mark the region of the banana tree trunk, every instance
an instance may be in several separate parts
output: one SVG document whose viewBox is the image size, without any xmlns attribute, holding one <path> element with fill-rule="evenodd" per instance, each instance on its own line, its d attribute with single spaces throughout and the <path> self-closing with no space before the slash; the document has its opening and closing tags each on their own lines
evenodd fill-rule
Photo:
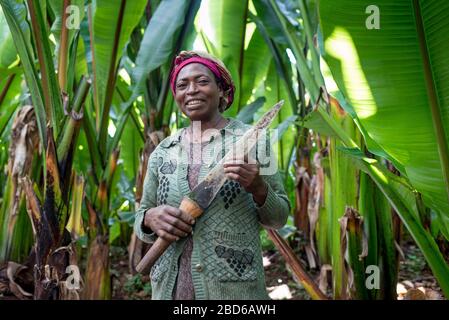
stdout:
<svg viewBox="0 0 449 320">
<path fill-rule="evenodd" d="M 335 138 L 330 138 L 329 152 L 330 158 L 330 175 L 332 204 L 331 205 L 331 216 L 330 223 L 332 239 L 331 246 L 331 252 L 334 299 L 344 299 L 348 298 L 348 275 L 345 269 L 344 262 L 344 258 L 341 254 L 341 232 L 339 220 L 344 214 L 347 206 L 357 207 L 358 189 L 358 171 L 354 166 L 352 160 L 342 153 L 339 149 L 343 144 Z M 339 109 L 332 108 L 332 112 L 334 117 L 342 126 L 349 136 L 356 138 L 355 126 L 351 119 Z"/>
<path fill-rule="evenodd" d="M 60 299 L 60 288 L 59 284 L 65 276 L 66 268 L 69 264 L 68 251 L 63 249 L 69 245 L 71 241 L 70 235 L 64 230 L 66 213 L 67 208 L 62 201 L 61 194 L 58 165 L 52 130 L 48 128 L 47 141 L 46 163 L 45 198 L 42 206 L 35 192 L 33 184 L 27 176 L 23 181 L 27 202 L 28 211 L 31 219 L 36 240 L 34 251 L 35 251 L 34 279 L 35 285 L 34 298 L 38 300 L 45 299 Z"/>
<path fill-rule="evenodd" d="M 89 252 L 87 260 L 86 279 L 86 290 L 84 294 L 84 299 L 95 300 L 107 300 L 111 299 L 112 292 L 111 283 L 111 279 L 109 269 L 109 241 L 107 236 L 99 235 L 89 244 Z"/>
<path fill-rule="evenodd" d="M 16 224 L 19 214 L 20 205 L 22 201 L 22 187 L 21 179 L 26 176 L 32 173 L 32 166 L 35 153 L 39 145 L 39 138 L 35 113 L 32 106 L 25 106 L 21 108 L 13 122 L 11 136 L 11 142 L 9 150 L 8 173 L 4 198 L 0 210 L 0 227 L 2 231 L 0 235 L 0 261 L 7 261 L 11 258 L 11 254 Z M 23 233 L 24 238 L 23 241 L 28 237 Z"/>
</svg>

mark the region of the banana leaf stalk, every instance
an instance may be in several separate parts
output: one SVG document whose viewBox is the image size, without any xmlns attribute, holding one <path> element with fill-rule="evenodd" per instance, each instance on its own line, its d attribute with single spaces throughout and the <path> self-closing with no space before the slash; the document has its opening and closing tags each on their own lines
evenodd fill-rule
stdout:
<svg viewBox="0 0 449 320">
<path fill-rule="evenodd" d="M 63 185 L 63 196 L 66 202 L 68 201 L 70 179 L 72 168 L 73 160 L 76 149 L 78 137 L 84 113 L 83 110 L 83 106 L 86 100 L 91 84 L 90 80 L 83 77 L 82 78 L 78 87 L 70 113 L 66 112 L 70 118 L 63 131 L 62 139 L 58 145 L 57 151 L 61 173 L 61 178 Z"/>
<path fill-rule="evenodd" d="M 5 84 L 0 93 L 0 106 L 1 106 L 7 94 L 9 89 L 11 86 L 13 82 L 15 77 L 16 77 L 16 74 L 12 74 L 10 75 L 9 75 Z"/>
<path fill-rule="evenodd" d="M 86 290 L 84 294 L 84 298 L 93 300 L 100 299 L 105 300 L 110 299 L 112 294 L 111 287 L 111 280 L 109 272 L 109 239 L 108 222 L 110 213 L 109 206 L 111 185 L 117 166 L 119 151 L 115 150 L 111 155 L 107 168 L 104 172 L 104 176 L 98 188 L 94 206 L 86 198 L 86 204 L 89 215 L 89 243 L 86 273 Z"/>
<path fill-rule="evenodd" d="M 390 209 L 386 200 L 369 176 L 365 172 L 360 173 L 359 201 L 358 205 L 360 213 L 363 217 L 364 221 L 364 232 L 366 233 L 368 241 L 368 254 L 365 260 L 367 266 L 372 265 L 376 266 L 379 265 L 380 254 L 379 251 L 381 250 L 379 242 L 378 228 L 383 228 L 377 222 L 377 214 L 379 210 L 385 210 L 389 211 Z M 380 290 L 373 288 L 370 292 L 370 299 L 376 299 L 380 298 Z M 380 274 L 381 277 L 382 287 L 389 287 L 389 285 L 385 283 L 383 273 Z"/>
<path fill-rule="evenodd" d="M 309 51 L 311 55 L 311 65 L 314 78 L 316 83 L 320 86 L 324 84 L 324 80 L 321 72 L 320 65 L 320 57 L 317 49 L 315 46 L 314 38 L 315 32 L 314 32 L 311 20 L 309 16 L 310 12 L 306 5 L 305 0 L 298 0 L 301 16 L 303 19 L 304 32 L 306 36 Z"/>
<path fill-rule="evenodd" d="M 331 249 L 332 269 L 334 297 L 337 299 L 343 299 L 347 298 L 348 275 L 345 266 L 344 257 L 341 253 L 342 239 L 341 229 L 339 221 L 344 214 L 346 206 L 356 207 L 358 194 L 358 170 L 353 165 L 352 160 L 340 151 L 341 143 L 338 139 L 331 137 L 329 147 L 330 174 L 332 205 L 330 224 L 332 239 Z M 338 108 L 331 108 L 331 115 L 335 122 L 339 123 L 346 134 L 355 139 L 360 139 L 357 135 L 354 124 L 350 118 Z"/>
<path fill-rule="evenodd" d="M 109 245 L 108 232 L 105 226 L 101 220 L 101 215 L 95 211 L 94 207 L 90 203 L 88 199 L 85 200 L 89 215 L 89 243 L 86 273 L 86 287 L 83 296 L 84 299 L 97 300 L 97 299 L 106 300 L 111 298 L 111 281 L 109 273 Z"/>
<path fill-rule="evenodd" d="M 311 193 L 310 186 L 312 178 L 312 169 L 310 157 L 311 157 L 311 145 L 308 133 L 308 129 L 302 128 L 298 139 L 297 148 L 297 155 L 295 164 L 296 178 L 295 184 L 296 186 L 295 190 L 296 208 L 294 215 L 294 223 L 297 229 L 302 231 L 307 238 L 309 238 L 309 217 L 308 213 L 309 203 L 309 196 Z"/>
<path fill-rule="evenodd" d="M 66 229 L 70 232 L 72 239 L 76 241 L 86 233 L 83 226 L 82 211 L 82 206 L 84 198 L 84 193 L 85 183 L 84 179 L 81 175 L 77 175 L 75 178 L 73 183 L 72 200 L 70 208 L 69 219 L 67 223 Z"/>
<path fill-rule="evenodd" d="M 60 44 L 58 60 L 58 76 L 59 86 L 63 91 L 68 92 L 66 87 L 67 83 L 67 75 L 69 44 L 69 30 L 66 21 L 68 20 L 69 14 L 67 9 L 71 2 L 71 0 L 63 0 L 62 11 L 61 36 L 60 34 Z"/>
<path fill-rule="evenodd" d="M 328 300 L 327 296 L 322 292 L 311 277 L 307 273 L 299 260 L 294 252 L 287 243 L 275 230 L 267 229 L 268 234 L 275 245 L 283 256 L 286 261 L 290 266 L 293 272 L 296 277 L 303 285 L 305 289 L 314 300 Z"/>
<path fill-rule="evenodd" d="M 55 74 L 56 75 L 50 48 L 50 43 L 48 39 L 47 27 L 41 2 L 37 2 L 32 0 L 27 0 L 28 9 L 31 20 L 32 33 L 34 38 L 40 67 L 42 90 L 45 104 L 47 120 L 51 125 L 54 131 L 55 137 L 57 137 L 60 129 L 59 125 L 62 118 L 62 102 L 59 88 Z"/>
<path fill-rule="evenodd" d="M 350 270 L 350 276 L 352 284 L 348 289 L 351 291 L 351 297 L 360 300 L 368 300 L 370 296 L 369 291 L 365 283 L 365 266 L 364 259 L 367 255 L 368 249 L 366 235 L 364 234 L 363 219 L 355 209 L 350 207 L 346 207 L 344 216 L 340 219 L 341 231 L 341 255 L 345 256 L 347 250 L 348 253 L 348 259 Z"/>
<path fill-rule="evenodd" d="M 373 195 L 380 201 L 376 203 L 375 208 L 377 219 L 378 228 L 377 232 L 379 240 L 379 248 L 382 255 L 379 259 L 381 263 L 382 277 L 382 298 L 389 300 L 397 300 L 397 295 L 396 288 L 398 277 L 399 268 L 398 267 L 397 251 L 395 241 L 393 219 L 393 210 L 384 204 L 385 200 L 379 198 L 386 198 L 382 195 L 379 195 L 377 190 Z"/>
<path fill-rule="evenodd" d="M 107 235 L 97 235 L 90 244 L 87 260 L 86 277 L 86 287 L 83 296 L 84 299 L 95 300 L 109 300 L 112 294 L 109 267 L 109 241 Z"/>
<path fill-rule="evenodd" d="M 330 252 L 332 235 L 330 226 L 329 226 L 331 217 L 332 207 L 332 201 L 331 184 L 329 171 L 328 164 L 329 163 L 328 158 L 324 157 L 320 151 L 322 159 L 321 163 L 323 168 L 320 169 L 323 171 L 324 178 L 323 203 L 320 208 L 319 217 L 316 235 L 317 241 L 317 247 L 321 265 L 331 265 L 331 254 Z"/>
</svg>

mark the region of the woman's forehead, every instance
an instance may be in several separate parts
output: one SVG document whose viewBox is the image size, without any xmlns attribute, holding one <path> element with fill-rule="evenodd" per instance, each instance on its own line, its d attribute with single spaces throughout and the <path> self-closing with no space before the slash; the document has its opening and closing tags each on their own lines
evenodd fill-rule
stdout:
<svg viewBox="0 0 449 320">
<path fill-rule="evenodd" d="M 211 78 L 215 77 L 214 76 L 212 72 L 209 68 L 202 64 L 198 63 L 190 63 L 182 68 L 178 74 L 177 79 L 177 81 L 190 78 L 195 78 L 206 75 L 207 76 Z"/>
</svg>

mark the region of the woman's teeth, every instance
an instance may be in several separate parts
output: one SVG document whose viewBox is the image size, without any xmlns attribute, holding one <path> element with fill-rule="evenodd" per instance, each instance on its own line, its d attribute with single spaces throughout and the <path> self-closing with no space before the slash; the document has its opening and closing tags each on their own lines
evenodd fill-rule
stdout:
<svg viewBox="0 0 449 320">
<path fill-rule="evenodd" d="M 188 102 L 187 105 L 188 106 L 197 105 L 201 103 L 203 101 L 199 100 L 192 100 Z"/>
</svg>

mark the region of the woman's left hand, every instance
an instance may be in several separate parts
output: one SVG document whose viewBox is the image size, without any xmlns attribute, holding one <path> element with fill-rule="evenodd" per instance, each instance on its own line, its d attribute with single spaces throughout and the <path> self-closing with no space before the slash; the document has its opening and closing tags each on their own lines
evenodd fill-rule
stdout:
<svg viewBox="0 0 449 320">
<path fill-rule="evenodd" d="M 253 198 L 258 205 L 262 205 L 265 201 L 267 195 L 268 189 L 266 183 L 260 175 L 259 164 L 255 159 L 249 159 L 252 161 L 248 161 L 248 159 L 235 159 L 227 161 L 223 164 L 225 175 L 226 173 L 227 178 L 238 182 L 245 190 L 253 195 Z"/>
</svg>

